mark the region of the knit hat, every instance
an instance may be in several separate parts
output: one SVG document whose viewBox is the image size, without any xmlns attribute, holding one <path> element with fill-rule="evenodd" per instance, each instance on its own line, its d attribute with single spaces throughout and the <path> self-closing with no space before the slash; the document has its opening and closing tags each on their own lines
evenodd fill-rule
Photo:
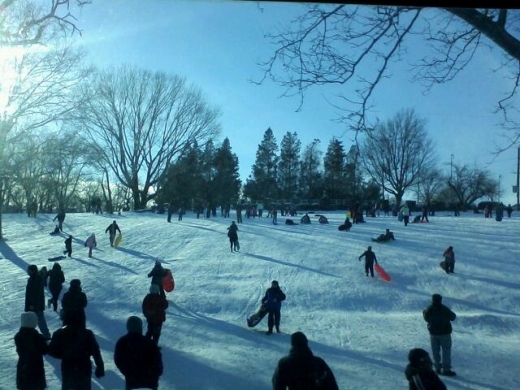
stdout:
<svg viewBox="0 0 520 390">
<path fill-rule="evenodd" d="M 272 286 L 280 287 L 279 286 L 279 282 L 277 280 L 273 280 L 272 282 Z"/>
<path fill-rule="evenodd" d="M 419 348 L 415 348 L 415 349 L 410 350 L 408 355 L 408 359 L 411 365 L 417 367 L 421 366 L 427 363 L 431 362 L 428 352 L 423 349 Z"/>
<path fill-rule="evenodd" d="M 308 345 L 308 340 L 306 336 L 303 332 L 298 331 L 298 332 L 293 333 L 291 336 L 291 345 L 294 347 L 307 347 Z"/>
<path fill-rule="evenodd" d="M 38 269 L 36 265 L 32 264 L 33 265 L 29 265 L 27 269 L 27 273 L 30 274 L 36 274 L 38 271 Z"/>
<path fill-rule="evenodd" d="M 70 287 L 78 288 L 81 287 L 81 281 L 78 279 L 72 279 L 70 283 Z"/>
<path fill-rule="evenodd" d="M 25 312 L 21 314 L 21 327 L 24 328 L 34 328 L 36 327 L 38 323 L 38 319 L 36 313 L 32 312 Z"/>
<path fill-rule="evenodd" d="M 127 320 L 126 327 L 128 332 L 131 333 L 137 333 L 142 334 L 142 321 L 139 317 L 135 316 L 130 316 Z"/>
<path fill-rule="evenodd" d="M 442 297 L 441 295 L 436 293 L 432 295 L 432 302 L 434 303 L 438 303 L 439 305 L 442 301 Z"/>
<path fill-rule="evenodd" d="M 151 284 L 149 290 L 150 294 L 158 294 L 160 293 L 160 289 L 158 285 L 154 284 Z"/>
</svg>

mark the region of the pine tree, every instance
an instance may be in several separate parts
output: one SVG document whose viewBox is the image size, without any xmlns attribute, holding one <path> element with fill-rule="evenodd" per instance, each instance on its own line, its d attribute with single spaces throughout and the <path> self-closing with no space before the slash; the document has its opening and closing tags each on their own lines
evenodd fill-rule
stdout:
<svg viewBox="0 0 520 390">
<path fill-rule="evenodd" d="M 279 158 L 277 154 L 278 150 L 278 146 L 271 127 L 265 131 L 262 141 L 259 145 L 256 154 L 256 160 L 252 167 L 252 172 L 244 187 L 244 195 L 255 201 L 265 201 L 278 199 L 277 172 L 278 162 Z"/>
<path fill-rule="evenodd" d="M 346 154 L 342 142 L 335 138 L 333 138 L 329 144 L 324 159 L 324 189 L 329 199 L 343 199 L 347 197 L 347 188 L 346 163 Z"/>
<path fill-rule="evenodd" d="M 238 157 L 232 151 L 229 139 L 225 138 L 220 148 L 216 151 L 214 159 L 215 175 L 213 180 L 214 180 L 215 199 L 216 203 L 222 206 L 227 206 L 237 201 L 239 197 L 241 182 L 239 176 L 239 168 Z"/>
<path fill-rule="evenodd" d="M 321 168 L 322 152 L 318 149 L 319 139 L 314 139 L 313 142 L 306 147 L 302 155 L 302 159 L 300 164 L 299 193 L 300 198 L 313 199 L 317 199 L 321 197 L 323 193 L 323 176 Z"/>
<path fill-rule="evenodd" d="M 282 139 L 280 150 L 280 160 L 278 164 L 278 183 L 281 193 L 282 198 L 292 201 L 297 194 L 298 188 L 298 181 L 300 166 L 300 157 L 301 141 L 299 140 L 296 132 L 293 133 L 287 132 Z"/>
</svg>

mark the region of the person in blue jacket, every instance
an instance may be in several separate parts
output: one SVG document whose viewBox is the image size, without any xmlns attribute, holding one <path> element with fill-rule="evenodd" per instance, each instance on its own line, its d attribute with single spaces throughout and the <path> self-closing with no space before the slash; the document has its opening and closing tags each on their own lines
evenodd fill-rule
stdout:
<svg viewBox="0 0 520 390">
<path fill-rule="evenodd" d="M 263 299 L 262 298 L 262 303 L 268 311 L 268 331 L 265 333 L 269 335 L 273 333 L 273 327 L 277 328 L 276 329 L 277 333 L 280 333 L 281 306 L 281 302 L 285 300 L 286 296 L 281 289 L 277 280 L 273 280 L 270 288 L 268 288 Z"/>
</svg>

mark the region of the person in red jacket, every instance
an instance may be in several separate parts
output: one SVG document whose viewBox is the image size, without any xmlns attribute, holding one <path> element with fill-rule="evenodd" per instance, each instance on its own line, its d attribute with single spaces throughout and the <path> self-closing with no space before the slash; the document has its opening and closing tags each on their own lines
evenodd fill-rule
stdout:
<svg viewBox="0 0 520 390">
<path fill-rule="evenodd" d="M 153 341 L 157 346 L 160 337 L 163 323 L 165 322 L 166 310 L 168 306 L 168 302 L 165 297 L 160 294 L 159 287 L 155 284 L 151 284 L 149 294 L 146 295 L 142 303 L 142 311 L 147 321 L 147 331 L 145 336 Z"/>
</svg>

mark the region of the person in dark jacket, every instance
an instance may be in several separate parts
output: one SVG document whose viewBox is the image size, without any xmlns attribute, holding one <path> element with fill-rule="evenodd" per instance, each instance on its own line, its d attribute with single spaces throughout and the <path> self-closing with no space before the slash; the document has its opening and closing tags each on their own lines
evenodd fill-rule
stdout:
<svg viewBox="0 0 520 390">
<path fill-rule="evenodd" d="M 66 250 L 62 253 L 67 254 L 68 257 L 71 257 L 72 251 L 72 244 L 73 236 L 71 235 L 69 235 L 67 239 L 64 241 Z"/>
<path fill-rule="evenodd" d="M 444 260 L 446 265 L 446 273 L 454 273 L 455 257 L 453 246 L 449 246 L 443 253 Z"/>
<path fill-rule="evenodd" d="M 432 294 L 432 304 L 422 311 L 424 319 L 427 323 L 428 330 L 430 334 L 430 339 L 434 364 L 437 373 L 441 375 L 441 367 L 443 375 L 452 376 L 457 374 L 451 370 L 451 354 L 452 338 L 451 340 L 452 327 L 451 322 L 456 319 L 456 314 L 447 307 L 442 304 L 442 296 L 439 294 Z M 442 365 L 441 362 L 441 349 L 442 351 Z"/>
<path fill-rule="evenodd" d="M 127 321 L 126 325 L 128 333 L 120 338 L 116 343 L 114 354 L 114 361 L 117 367 L 125 378 L 126 385 L 125 390 L 138 389 L 145 388 L 154 390 L 158 390 L 159 378 L 163 372 L 162 355 L 157 345 L 146 337 L 142 335 L 142 322 L 140 318 L 136 316 L 130 316 Z"/>
<path fill-rule="evenodd" d="M 63 210 L 60 210 L 53 220 L 54 221 L 58 220 L 58 228 L 60 232 L 63 232 L 63 223 L 65 219 L 66 214 L 65 213 Z"/>
<path fill-rule="evenodd" d="M 235 251 L 239 251 L 240 248 L 238 238 L 238 227 L 233 220 L 231 224 L 228 228 L 228 232 L 227 234 L 229 238 L 231 252 Z"/>
<path fill-rule="evenodd" d="M 156 285 L 159 287 L 160 295 L 164 297 L 166 296 L 164 291 L 163 284 L 163 279 L 166 275 L 167 273 L 160 262 L 161 261 L 156 261 L 152 269 L 148 274 L 148 278 L 152 277 L 151 283 Z"/>
<path fill-rule="evenodd" d="M 147 328 L 146 337 L 151 340 L 157 345 L 161 334 L 163 324 L 166 318 L 166 310 L 168 307 L 168 302 L 164 296 L 160 295 L 159 289 L 157 285 L 151 284 L 149 292 L 142 301 L 142 311 L 147 321 Z"/>
<path fill-rule="evenodd" d="M 51 294 L 51 299 L 49 299 L 48 304 L 49 306 L 52 305 L 54 311 L 57 311 L 58 301 L 60 294 L 62 290 L 63 283 L 65 282 L 65 278 L 60 264 L 56 262 L 48 273 L 48 287 Z"/>
<path fill-rule="evenodd" d="M 18 357 L 16 376 L 16 388 L 20 390 L 42 390 L 46 388 L 46 383 L 43 356 L 48 353 L 48 347 L 46 341 L 42 335 L 35 329 L 38 323 L 38 318 L 34 312 L 27 312 L 21 314 L 21 327 L 14 337 L 15 344 Z"/>
<path fill-rule="evenodd" d="M 45 301 L 44 282 L 40 274 L 36 265 L 29 265 L 27 270 L 29 277 L 26 288 L 25 303 L 25 312 L 34 312 L 38 319 L 38 326 L 42 334 L 45 339 L 50 339 L 50 334 L 44 314 L 45 306 Z"/>
<path fill-rule="evenodd" d="M 116 221 L 115 220 L 106 228 L 105 233 L 105 235 L 108 231 L 109 235 L 110 245 L 113 246 L 117 231 L 120 235 L 121 233 L 121 231 Z"/>
<path fill-rule="evenodd" d="M 301 217 L 300 222 L 302 224 L 309 224 L 311 223 L 310 216 L 309 217 L 308 213 L 306 213 Z"/>
<path fill-rule="evenodd" d="M 65 311 L 64 326 L 56 331 L 52 336 L 49 346 L 49 355 L 53 357 L 61 360 L 62 390 L 91 390 L 92 365 L 91 356 L 96 364 L 95 375 L 98 379 L 105 375 L 104 363 L 100 351 L 100 349 L 93 332 L 85 327 L 83 321 L 83 317 L 80 311 L 76 310 Z"/>
<path fill-rule="evenodd" d="M 277 328 L 276 329 L 277 333 L 280 333 L 280 329 L 281 309 L 282 303 L 286 298 L 286 296 L 281 289 L 277 280 L 272 280 L 271 287 L 267 289 L 265 295 L 262 300 L 262 304 L 265 306 L 268 311 L 268 331 L 265 333 L 269 335 L 273 333 L 273 327 Z"/>
<path fill-rule="evenodd" d="M 310 389 L 337 390 L 339 389 L 332 371 L 323 359 L 314 355 L 308 345 L 308 340 L 304 333 L 300 332 L 296 332 L 291 335 L 291 348 L 289 355 L 280 359 L 272 377 L 272 390 L 295 390 Z"/>
<path fill-rule="evenodd" d="M 358 261 L 361 261 L 361 257 L 365 257 L 365 273 L 368 278 L 369 271 L 372 278 L 374 277 L 374 261 L 377 265 L 377 259 L 375 254 L 372 250 L 372 246 L 368 246 L 367 250 L 361 255 L 359 256 Z"/>
<path fill-rule="evenodd" d="M 408 390 L 447 390 L 446 386 L 434 371 L 432 367 L 432 362 L 428 353 L 428 352 L 420 348 L 416 348 L 409 351 L 408 357 L 409 363 L 405 370 L 405 376 L 409 384 Z"/>
<path fill-rule="evenodd" d="M 379 235 L 376 239 L 372 239 L 373 241 L 382 242 L 387 242 L 391 240 L 395 240 L 395 237 L 392 231 L 389 231 L 391 230 L 387 228 L 384 234 Z"/>
<path fill-rule="evenodd" d="M 86 318 L 85 309 L 88 303 L 87 295 L 82 291 L 81 281 L 78 279 L 74 279 L 70 281 L 70 286 L 67 292 L 63 295 L 61 303 L 63 312 L 62 315 L 62 319 L 65 319 L 68 311 L 80 312 L 79 314 L 83 319 L 83 325 L 86 326 Z"/>
</svg>

